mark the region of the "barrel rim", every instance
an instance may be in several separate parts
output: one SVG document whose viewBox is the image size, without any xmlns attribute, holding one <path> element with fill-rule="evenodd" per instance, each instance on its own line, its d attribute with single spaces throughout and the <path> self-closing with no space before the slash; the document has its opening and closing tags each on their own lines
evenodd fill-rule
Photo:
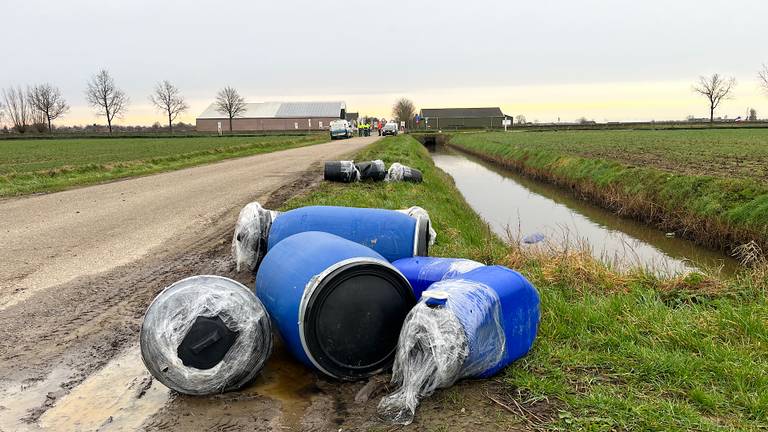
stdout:
<svg viewBox="0 0 768 432">
<path fill-rule="evenodd" d="M 321 365 L 319 361 L 312 354 L 305 336 L 305 317 L 309 303 L 314 293 L 327 276 L 349 265 L 374 264 L 380 265 L 390 270 L 403 281 L 406 286 L 411 287 L 410 282 L 399 270 L 386 260 L 370 257 L 353 257 L 338 262 L 328 267 L 323 271 L 310 279 L 303 292 L 299 307 L 298 318 L 299 336 L 303 351 L 312 364 L 319 370 L 328 376 L 338 379 L 350 379 L 331 372 Z M 387 370 L 386 366 L 366 374 L 372 376 Z M 414 304 L 416 303 L 412 288 L 409 291 L 414 299 Z"/>
<path fill-rule="evenodd" d="M 190 280 L 207 279 L 216 279 L 224 281 L 228 283 L 230 282 L 256 297 L 254 292 L 241 283 L 233 279 L 224 276 L 216 275 L 203 274 L 201 275 L 193 275 L 179 280 L 166 287 L 157 294 L 147 307 L 142 318 L 142 328 L 147 314 L 155 303 L 161 298 L 162 294 L 179 285 L 187 285 Z"/>
<path fill-rule="evenodd" d="M 416 222 L 414 229 L 413 249 L 412 254 L 414 257 L 421 256 L 428 256 L 429 242 L 429 228 L 430 222 L 429 218 L 423 216 L 419 216 L 414 218 Z"/>
</svg>

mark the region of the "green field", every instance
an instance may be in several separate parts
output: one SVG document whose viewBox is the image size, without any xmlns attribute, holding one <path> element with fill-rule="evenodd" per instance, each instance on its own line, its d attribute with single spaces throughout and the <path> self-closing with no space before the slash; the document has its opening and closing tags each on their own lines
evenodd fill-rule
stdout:
<svg viewBox="0 0 768 432">
<path fill-rule="evenodd" d="M 641 270 L 619 275 L 591 257 L 588 251 L 566 250 L 541 252 L 502 243 L 463 199 L 449 176 L 434 167 L 425 149 L 409 136 L 383 140 L 358 154 L 356 160 L 382 159 L 388 163 L 398 161 L 424 171 L 424 184 L 396 183 L 322 184 L 307 194 L 289 201 L 284 209 L 313 204 L 398 208 L 420 205 L 429 211 L 438 234 L 437 242 L 430 255 L 460 257 L 507 265 L 520 271 L 538 287 L 542 297 L 542 318 L 540 333 L 532 352 L 493 379 L 467 382 L 439 392 L 424 401 L 416 415 L 416 425 L 423 430 L 583 430 L 587 431 L 646 430 L 756 431 L 768 428 L 768 271 L 759 268 L 725 281 L 696 273 L 674 279 L 662 279 Z M 489 396 L 501 402 L 517 415 L 489 401 Z M 360 426 L 344 424 L 345 429 Z"/>
<path fill-rule="evenodd" d="M 656 168 L 676 173 L 757 179 L 768 182 L 768 129 L 715 129 L 711 130 L 651 130 L 587 131 L 557 131 L 483 134 L 481 139 L 489 142 L 522 147 L 537 151 L 555 151 L 590 158 L 599 158 L 618 161 L 631 165 Z M 460 142 L 470 138 L 461 136 Z"/>
<path fill-rule="evenodd" d="M 720 130 L 610 131 L 568 131 L 454 134 L 450 140 L 451 144 L 534 177 L 555 183 L 573 190 L 594 202 L 623 215 L 634 218 L 693 239 L 704 245 L 729 251 L 736 246 L 754 241 L 765 248 L 768 244 L 768 129 L 724 129 Z"/>
<path fill-rule="evenodd" d="M 328 140 L 325 133 L 301 136 L 281 136 L 153 138 L 115 138 L 0 140 L 0 197 L 59 190 L 74 186 L 177 169 L 225 159 L 251 155 L 324 142 Z"/>
</svg>

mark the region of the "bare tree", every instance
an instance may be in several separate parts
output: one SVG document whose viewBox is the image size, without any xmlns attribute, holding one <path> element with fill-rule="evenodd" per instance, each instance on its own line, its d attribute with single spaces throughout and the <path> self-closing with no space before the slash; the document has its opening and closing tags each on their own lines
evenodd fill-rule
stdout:
<svg viewBox="0 0 768 432">
<path fill-rule="evenodd" d="M 524 125 L 527 123 L 526 118 L 525 116 L 521 114 L 522 115 L 517 115 L 515 118 L 515 122 L 519 125 Z"/>
<path fill-rule="evenodd" d="M 173 134 L 173 122 L 179 114 L 187 110 L 188 106 L 180 93 L 179 89 L 165 79 L 164 81 L 157 83 L 153 93 L 149 98 L 152 103 L 160 110 L 166 113 L 168 120 L 170 133 Z"/>
<path fill-rule="evenodd" d="M 52 121 L 60 117 L 69 111 L 69 107 L 62 96 L 60 89 L 48 83 L 32 86 L 28 91 L 28 99 L 32 109 L 38 112 L 39 115 L 46 119 L 48 132 L 52 133 Z"/>
<path fill-rule="evenodd" d="M 32 113 L 28 101 L 22 88 L 18 87 L 15 88 L 11 87 L 7 89 L 3 89 L 2 94 L 6 113 L 17 132 L 22 133 L 27 131 L 32 119 Z"/>
<path fill-rule="evenodd" d="M 694 86 L 693 91 L 707 98 L 710 105 L 710 123 L 714 122 L 714 111 L 719 106 L 722 101 L 730 98 L 732 91 L 736 84 L 735 78 L 729 78 L 727 79 L 716 73 L 709 77 L 700 76 L 698 85 Z"/>
<path fill-rule="evenodd" d="M 402 98 L 397 100 L 393 106 L 393 116 L 399 121 L 406 121 L 406 126 L 409 127 L 412 120 L 415 114 L 415 105 L 410 99 L 406 98 Z"/>
<path fill-rule="evenodd" d="M 758 73 L 759 82 L 764 91 L 768 94 L 768 65 L 764 64 L 763 64 L 761 69 Z"/>
<path fill-rule="evenodd" d="M 127 108 L 129 99 L 121 89 L 117 88 L 112 77 L 107 70 L 102 69 L 87 83 L 86 98 L 89 104 L 98 110 L 96 115 L 102 115 L 106 117 L 108 125 L 109 133 L 112 134 L 112 121 L 116 118 L 121 118 Z"/>
<path fill-rule="evenodd" d="M 229 131 L 232 132 L 233 128 L 232 123 L 232 119 L 238 116 L 246 111 L 246 105 L 242 96 L 240 96 L 236 89 L 228 86 L 218 92 L 215 103 L 217 111 L 228 116 L 229 122 Z"/>
</svg>

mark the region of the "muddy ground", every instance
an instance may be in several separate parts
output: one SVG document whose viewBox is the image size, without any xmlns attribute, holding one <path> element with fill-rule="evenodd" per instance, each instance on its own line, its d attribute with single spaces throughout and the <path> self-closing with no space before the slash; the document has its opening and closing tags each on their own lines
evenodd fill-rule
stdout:
<svg viewBox="0 0 768 432">
<path fill-rule="evenodd" d="M 40 291 L 27 300 L 0 311 L 0 414 L 0 431 L 25 430 L 212 430 L 216 431 L 263 430 L 527 430 L 536 429 L 552 416 L 552 406 L 544 402 L 526 403 L 525 397 L 493 380 L 461 383 L 450 389 L 439 391 L 420 406 L 415 423 L 404 428 L 383 423 L 376 415 L 376 404 L 388 390 L 386 376 L 374 377 L 370 383 L 343 383 L 327 380 L 292 360 L 278 343 L 266 367 L 253 384 L 241 391 L 206 397 L 191 397 L 173 393 L 150 377 L 141 363 L 138 351 L 138 335 L 144 311 L 155 295 L 171 283 L 191 275 L 216 274 L 233 278 L 248 286 L 253 286 L 253 276 L 247 272 L 236 272 L 230 253 L 231 232 L 239 209 L 232 209 L 228 214 L 201 230 L 194 241 L 166 244 L 139 260 L 98 275 L 82 277 L 54 288 Z M 317 166 L 300 180 L 277 191 L 265 203 L 266 208 L 276 208 L 288 198 L 307 189 L 320 180 Z"/>
</svg>

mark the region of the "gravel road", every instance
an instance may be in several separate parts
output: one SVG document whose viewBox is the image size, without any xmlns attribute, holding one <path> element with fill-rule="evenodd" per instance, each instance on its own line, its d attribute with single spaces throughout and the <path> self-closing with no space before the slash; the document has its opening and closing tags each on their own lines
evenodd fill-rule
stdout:
<svg viewBox="0 0 768 432">
<path fill-rule="evenodd" d="M 313 163 L 357 150 L 375 141 L 377 136 L 333 142 L 226 161 L 172 172 L 49 194 L 0 201 L 0 220 L 4 221 L 0 235 L 0 263 L 0 310 L 27 298 L 36 292 L 70 281 L 79 276 L 96 274 L 136 260 L 162 244 L 197 236 L 200 230 L 219 220 L 223 214 L 248 202 L 278 189 L 304 171 Z"/>
</svg>

